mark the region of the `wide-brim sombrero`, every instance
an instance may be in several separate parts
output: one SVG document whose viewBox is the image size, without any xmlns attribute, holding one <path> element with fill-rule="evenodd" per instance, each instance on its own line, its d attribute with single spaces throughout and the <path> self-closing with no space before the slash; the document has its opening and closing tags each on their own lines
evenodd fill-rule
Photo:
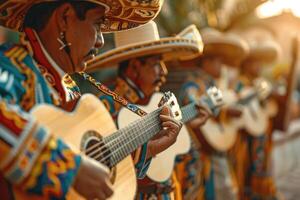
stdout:
<svg viewBox="0 0 300 200">
<path fill-rule="evenodd" d="M 130 29 L 146 23 L 155 18 L 159 12 L 162 6 L 163 0 L 148 0 L 144 1 L 134 0 L 87 0 L 86 1 L 101 5 L 105 7 L 106 11 L 104 23 L 101 28 L 101 32 L 112 32 Z M 0 25 L 4 26 L 10 29 L 21 32 L 23 31 L 23 22 L 27 12 L 33 5 L 44 2 L 49 2 L 60 1 L 58 0 L 4 0 L 0 2 Z M 80 0 L 73 0 L 78 1 Z"/>
<path fill-rule="evenodd" d="M 204 45 L 203 56 L 214 56 L 221 57 L 223 62 L 228 65 L 231 66 L 237 66 L 248 56 L 249 52 L 249 47 L 246 41 L 242 39 L 239 35 L 232 33 L 222 33 L 214 29 L 208 28 L 207 28 L 203 30 L 202 29 L 201 34 Z"/>
<path fill-rule="evenodd" d="M 119 63 L 130 59 L 135 58 L 153 55 L 162 55 L 162 60 L 167 61 L 175 59 L 184 60 L 188 59 L 192 59 L 198 56 L 202 53 L 203 47 L 201 36 L 195 25 L 191 25 L 185 29 L 177 35 L 173 37 L 160 38 L 157 29 L 156 23 L 152 21 L 145 25 L 138 28 L 126 31 L 115 33 L 115 38 L 116 48 L 112 50 L 106 52 L 96 57 L 92 60 L 87 63 L 87 71 L 95 71 L 104 67 L 109 67 L 114 66 Z"/>
<path fill-rule="evenodd" d="M 268 40 L 260 41 L 260 42 L 252 40 L 253 41 L 249 41 L 249 45 L 250 49 L 249 53 L 245 61 L 251 60 L 262 61 L 260 62 L 270 63 L 276 61 L 279 57 L 281 52 L 281 48 L 279 44 L 276 42 L 272 40 Z"/>
</svg>

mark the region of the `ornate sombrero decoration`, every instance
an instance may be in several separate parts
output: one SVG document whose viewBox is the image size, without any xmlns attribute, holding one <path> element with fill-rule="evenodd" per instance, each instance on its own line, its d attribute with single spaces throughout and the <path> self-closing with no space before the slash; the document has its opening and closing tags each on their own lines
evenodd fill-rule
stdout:
<svg viewBox="0 0 300 200">
<path fill-rule="evenodd" d="M 102 32 L 112 32 L 129 29 L 133 28 L 146 23 L 156 17 L 160 10 L 163 2 L 163 0 L 86 0 L 86 1 L 101 5 L 106 8 L 106 13 L 105 22 L 101 28 Z M 22 31 L 23 22 L 27 12 L 33 5 L 44 2 L 49 2 L 58 1 L 60 0 L 0 0 L 0 25 L 4 26 L 17 31 Z"/>
<path fill-rule="evenodd" d="M 115 65 L 123 61 L 133 58 L 146 56 L 151 55 L 162 55 L 162 59 L 166 61 L 176 59 L 182 60 L 191 59 L 198 56 L 202 53 L 203 45 L 201 37 L 195 25 L 189 26 L 176 36 L 172 37 L 160 38 L 157 27 L 156 23 L 152 21 L 145 25 L 131 30 L 120 32 L 115 33 L 115 40 L 116 48 L 112 50 L 106 52 L 96 57 L 88 63 L 87 68 L 88 71 L 95 71 L 104 67 L 110 67 Z"/>
</svg>

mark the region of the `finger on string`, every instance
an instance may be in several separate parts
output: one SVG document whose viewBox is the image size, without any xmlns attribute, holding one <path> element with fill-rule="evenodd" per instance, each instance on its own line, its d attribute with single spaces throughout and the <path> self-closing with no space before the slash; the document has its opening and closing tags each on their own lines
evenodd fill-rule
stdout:
<svg viewBox="0 0 300 200">
<path fill-rule="evenodd" d="M 179 123 L 172 121 L 167 121 L 162 123 L 162 127 L 172 128 L 176 129 L 174 128 L 180 128 L 181 127 L 181 123 L 177 122 Z"/>
<path fill-rule="evenodd" d="M 205 117 L 210 117 L 213 115 L 205 110 L 200 110 L 199 115 Z"/>
<path fill-rule="evenodd" d="M 176 121 L 173 117 L 165 115 L 160 115 L 160 117 L 159 115 L 160 119 L 162 122 L 167 121 Z"/>
<path fill-rule="evenodd" d="M 166 115 L 170 116 L 171 112 L 170 113 L 170 108 L 167 106 L 163 106 L 161 111 L 160 115 Z"/>
</svg>

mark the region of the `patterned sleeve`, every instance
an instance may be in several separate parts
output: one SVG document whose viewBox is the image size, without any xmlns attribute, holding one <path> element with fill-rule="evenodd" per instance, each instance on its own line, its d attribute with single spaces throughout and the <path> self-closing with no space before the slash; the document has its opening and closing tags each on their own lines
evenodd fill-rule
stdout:
<svg viewBox="0 0 300 200">
<path fill-rule="evenodd" d="M 47 197 L 47 199 L 62 199 L 71 185 L 79 167 L 81 158 L 70 150 L 66 144 L 59 139 L 53 138 L 48 130 L 38 124 L 31 115 L 21 109 L 18 105 L 21 97 L 24 93 L 22 86 L 22 75 L 2 66 L 0 66 L 0 156 L 0 171 L 9 182 L 14 185 L 19 187 L 27 192 Z"/>
<path fill-rule="evenodd" d="M 151 158 L 149 159 L 147 159 L 147 149 L 148 143 L 146 143 L 140 147 L 135 151 L 132 153 L 132 157 L 134 161 L 137 178 L 141 179 L 144 178 L 149 167 L 151 162 Z M 104 104 L 107 109 L 111 114 L 115 121 L 117 117 L 118 110 L 116 107 L 112 97 L 105 95 L 103 95 L 99 97 L 100 99 Z"/>
<path fill-rule="evenodd" d="M 190 81 L 183 84 L 183 85 L 180 92 L 180 100 L 183 105 L 190 104 L 188 103 L 195 102 L 198 97 L 199 97 L 199 93 L 200 87 L 197 83 Z"/>
</svg>

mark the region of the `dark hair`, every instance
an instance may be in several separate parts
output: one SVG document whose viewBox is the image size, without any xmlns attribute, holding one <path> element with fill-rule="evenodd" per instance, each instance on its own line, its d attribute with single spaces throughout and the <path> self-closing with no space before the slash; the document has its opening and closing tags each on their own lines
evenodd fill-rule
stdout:
<svg viewBox="0 0 300 200">
<path fill-rule="evenodd" d="M 27 28 L 32 28 L 38 32 L 44 29 L 55 9 L 64 4 L 65 3 L 70 3 L 74 9 L 78 18 L 81 20 L 84 20 L 87 11 L 96 7 L 97 6 L 95 3 L 80 1 L 64 0 L 60 0 L 62 1 L 50 2 L 45 2 L 33 5 L 28 11 L 25 17 L 23 27 L 24 28 L 29 27 Z"/>
</svg>

